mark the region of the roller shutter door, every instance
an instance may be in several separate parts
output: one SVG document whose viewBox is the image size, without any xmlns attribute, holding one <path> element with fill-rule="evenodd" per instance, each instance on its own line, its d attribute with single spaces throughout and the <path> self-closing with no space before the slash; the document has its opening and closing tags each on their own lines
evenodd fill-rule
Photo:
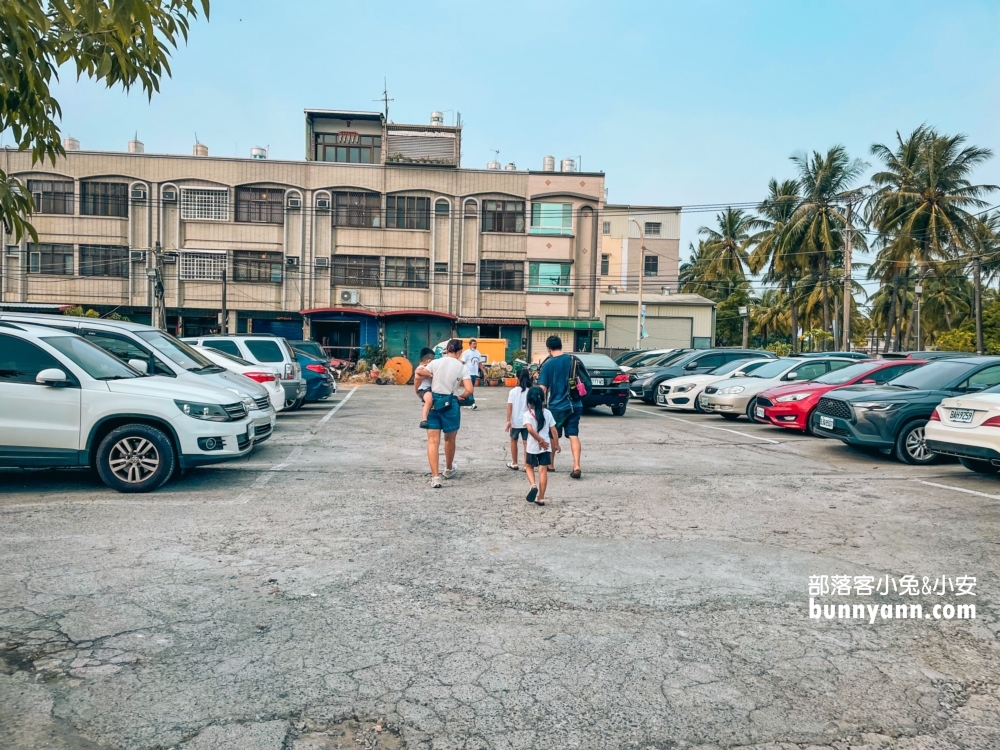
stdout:
<svg viewBox="0 0 1000 750">
<path fill-rule="evenodd" d="M 680 347 L 685 348 L 691 346 L 692 336 L 692 318 L 664 318 L 646 317 L 645 326 L 648 336 L 642 342 L 642 348 L 654 349 Z M 631 349 L 635 346 L 636 336 L 636 318 L 629 316 L 607 316 L 605 322 L 604 347 L 616 349 Z"/>
</svg>

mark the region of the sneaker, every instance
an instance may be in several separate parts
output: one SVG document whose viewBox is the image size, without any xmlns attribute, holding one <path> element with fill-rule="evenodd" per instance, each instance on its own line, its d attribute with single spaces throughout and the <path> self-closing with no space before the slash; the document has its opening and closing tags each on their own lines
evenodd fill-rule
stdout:
<svg viewBox="0 0 1000 750">
<path fill-rule="evenodd" d="M 446 479 L 451 479 L 456 475 L 457 471 L 457 465 L 453 465 L 450 469 L 446 468 L 442 473 L 442 476 Z"/>
<path fill-rule="evenodd" d="M 478 405 L 475 403 L 470 407 L 472 411 L 473 410 L 477 410 L 478 409 Z"/>
<path fill-rule="evenodd" d="M 438 476 L 436 476 L 431 478 L 431 488 L 441 488 L 442 486 L 441 478 Z"/>
<path fill-rule="evenodd" d="M 422 420 L 419 424 L 419 428 L 422 429 L 428 429 L 428 421 L 426 420 Z"/>
</svg>

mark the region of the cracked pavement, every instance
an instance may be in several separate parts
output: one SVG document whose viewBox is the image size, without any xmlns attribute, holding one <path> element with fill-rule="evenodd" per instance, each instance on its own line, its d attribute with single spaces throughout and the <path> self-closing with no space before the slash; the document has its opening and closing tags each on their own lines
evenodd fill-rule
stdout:
<svg viewBox="0 0 1000 750">
<path fill-rule="evenodd" d="M 1000 747 L 1000 679 L 996 598 L 1000 482 L 946 464 L 918 469 L 777 429 L 695 415 L 672 419 L 634 402 L 623 419 L 597 409 L 582 420 L 584 479 L 568 479 L 568 450 L 550 481 L 551 503 L 542 509 L 524 502 L 525 476 L 506 469 L 505 389 L 479 389 L 479 411 L 462 413 L 457 477 L 431 490 L 417 404 L 409 388 L 359 388 L 325 424 L 335 400 L 280 417 L 275 436 L 244 461 L 192 471 L 149 496 L 110 493 L 94 476 L 72 472 L 0 472 L 0 747 L 14 749 L 322 750 L 326 748 L 890 748 L 916 750 Z M 808 576 L 828 573 L 978 577 L 976 621 L 854 623 L 808 619 Z"/>
</svg>

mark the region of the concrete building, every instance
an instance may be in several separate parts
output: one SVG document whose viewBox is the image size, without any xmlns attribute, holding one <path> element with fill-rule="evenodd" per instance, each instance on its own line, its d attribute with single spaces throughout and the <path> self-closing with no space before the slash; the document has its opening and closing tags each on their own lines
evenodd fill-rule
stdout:
<svg viewBox="0 0 1000 750">
<path fill-rule="evenodd" d="M 680 207 L 668 207 L 619 205 L 607 204 L 602 219 L 601 254 L 601 291 L 637 292 L 640 270 L 643 275 L 643 287 L 652 291 L 667 286 L 676 291 L 678 280 L 680 229 Z"/>
<path fill-rule="evenodd" d="M 643 290 L 642 303 L 646 309 L 645 328 L 648 337 L 642 340 L 639 348 L 647 349 L 676 347 L 693 348 L 711 348 L 714 344 L 716 302 L 696 294 L 663 294 L 661 290 Z M 618 293 L 601 294 L 601 310 L 605 329 L 599 340 L 599 346 L 611 350 L 627 350 L 636 348 L 637 330 L 638 293 Z"/>
<path fill-rule="evenodd" d="M 83 305 L 104 314 L 115 311 L 141 323 L 153 320 L 160 288 L 166 329 L 183 336 L 219 332 L 271 332 L 292 338 L 313 337 L 337 355 L 355 354 L 366 344 L 384 343 L 391 352 L 415 360 L 420 348 L 456 334 L 508 338 L 508 352 L 525 347 L 538 360 L 549 333 L 573 331 L 566 348 L 591 349 L 594 332 L 600 331 L 600 222 L 604 192 L 604 173 L 578 173 L 569 159 L 558 173 L 549 157 L 538 171 L 491 163 L 484 169 L 461 168 L 461 127 L 447 127 L 437 112 L 429 125 L 399 125 L 374 112 L 306 110 L 306 160 L 273 161 L 259 148 L 247 158 L 209 156 L 206 145 L 195 144 L 192 155 L 148 154 L 136 140 L 121 154 L 68 149 L 65 158 L 32 166 L 29 153 L 6 150 L 4 169 L 24 182 L 35 198 L 39 241 L 7 239 L 0 265 L 0 306 L 33 307 Z M 220 324 L 224 288 L 227 317 Z"/>
</svg>

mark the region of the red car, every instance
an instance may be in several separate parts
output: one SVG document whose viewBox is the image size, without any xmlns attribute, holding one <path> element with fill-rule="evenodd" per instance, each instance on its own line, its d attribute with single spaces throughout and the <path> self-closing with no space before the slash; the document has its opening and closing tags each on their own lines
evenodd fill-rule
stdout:
<svg viewBox="0 0 1000 750">
<path fill-rule="evenodd" d="M 758 420 L 777 426 L 802 431 L 813 434 L 811 418 L 821 396 L 834 389 L 857 384 L 882 384 L 924 364 L 927 360 L 866 360 L 826 374 L 808 382 L 783 385 L 763 391 L 756 399 L 755 415 Z"/>
</svg>

